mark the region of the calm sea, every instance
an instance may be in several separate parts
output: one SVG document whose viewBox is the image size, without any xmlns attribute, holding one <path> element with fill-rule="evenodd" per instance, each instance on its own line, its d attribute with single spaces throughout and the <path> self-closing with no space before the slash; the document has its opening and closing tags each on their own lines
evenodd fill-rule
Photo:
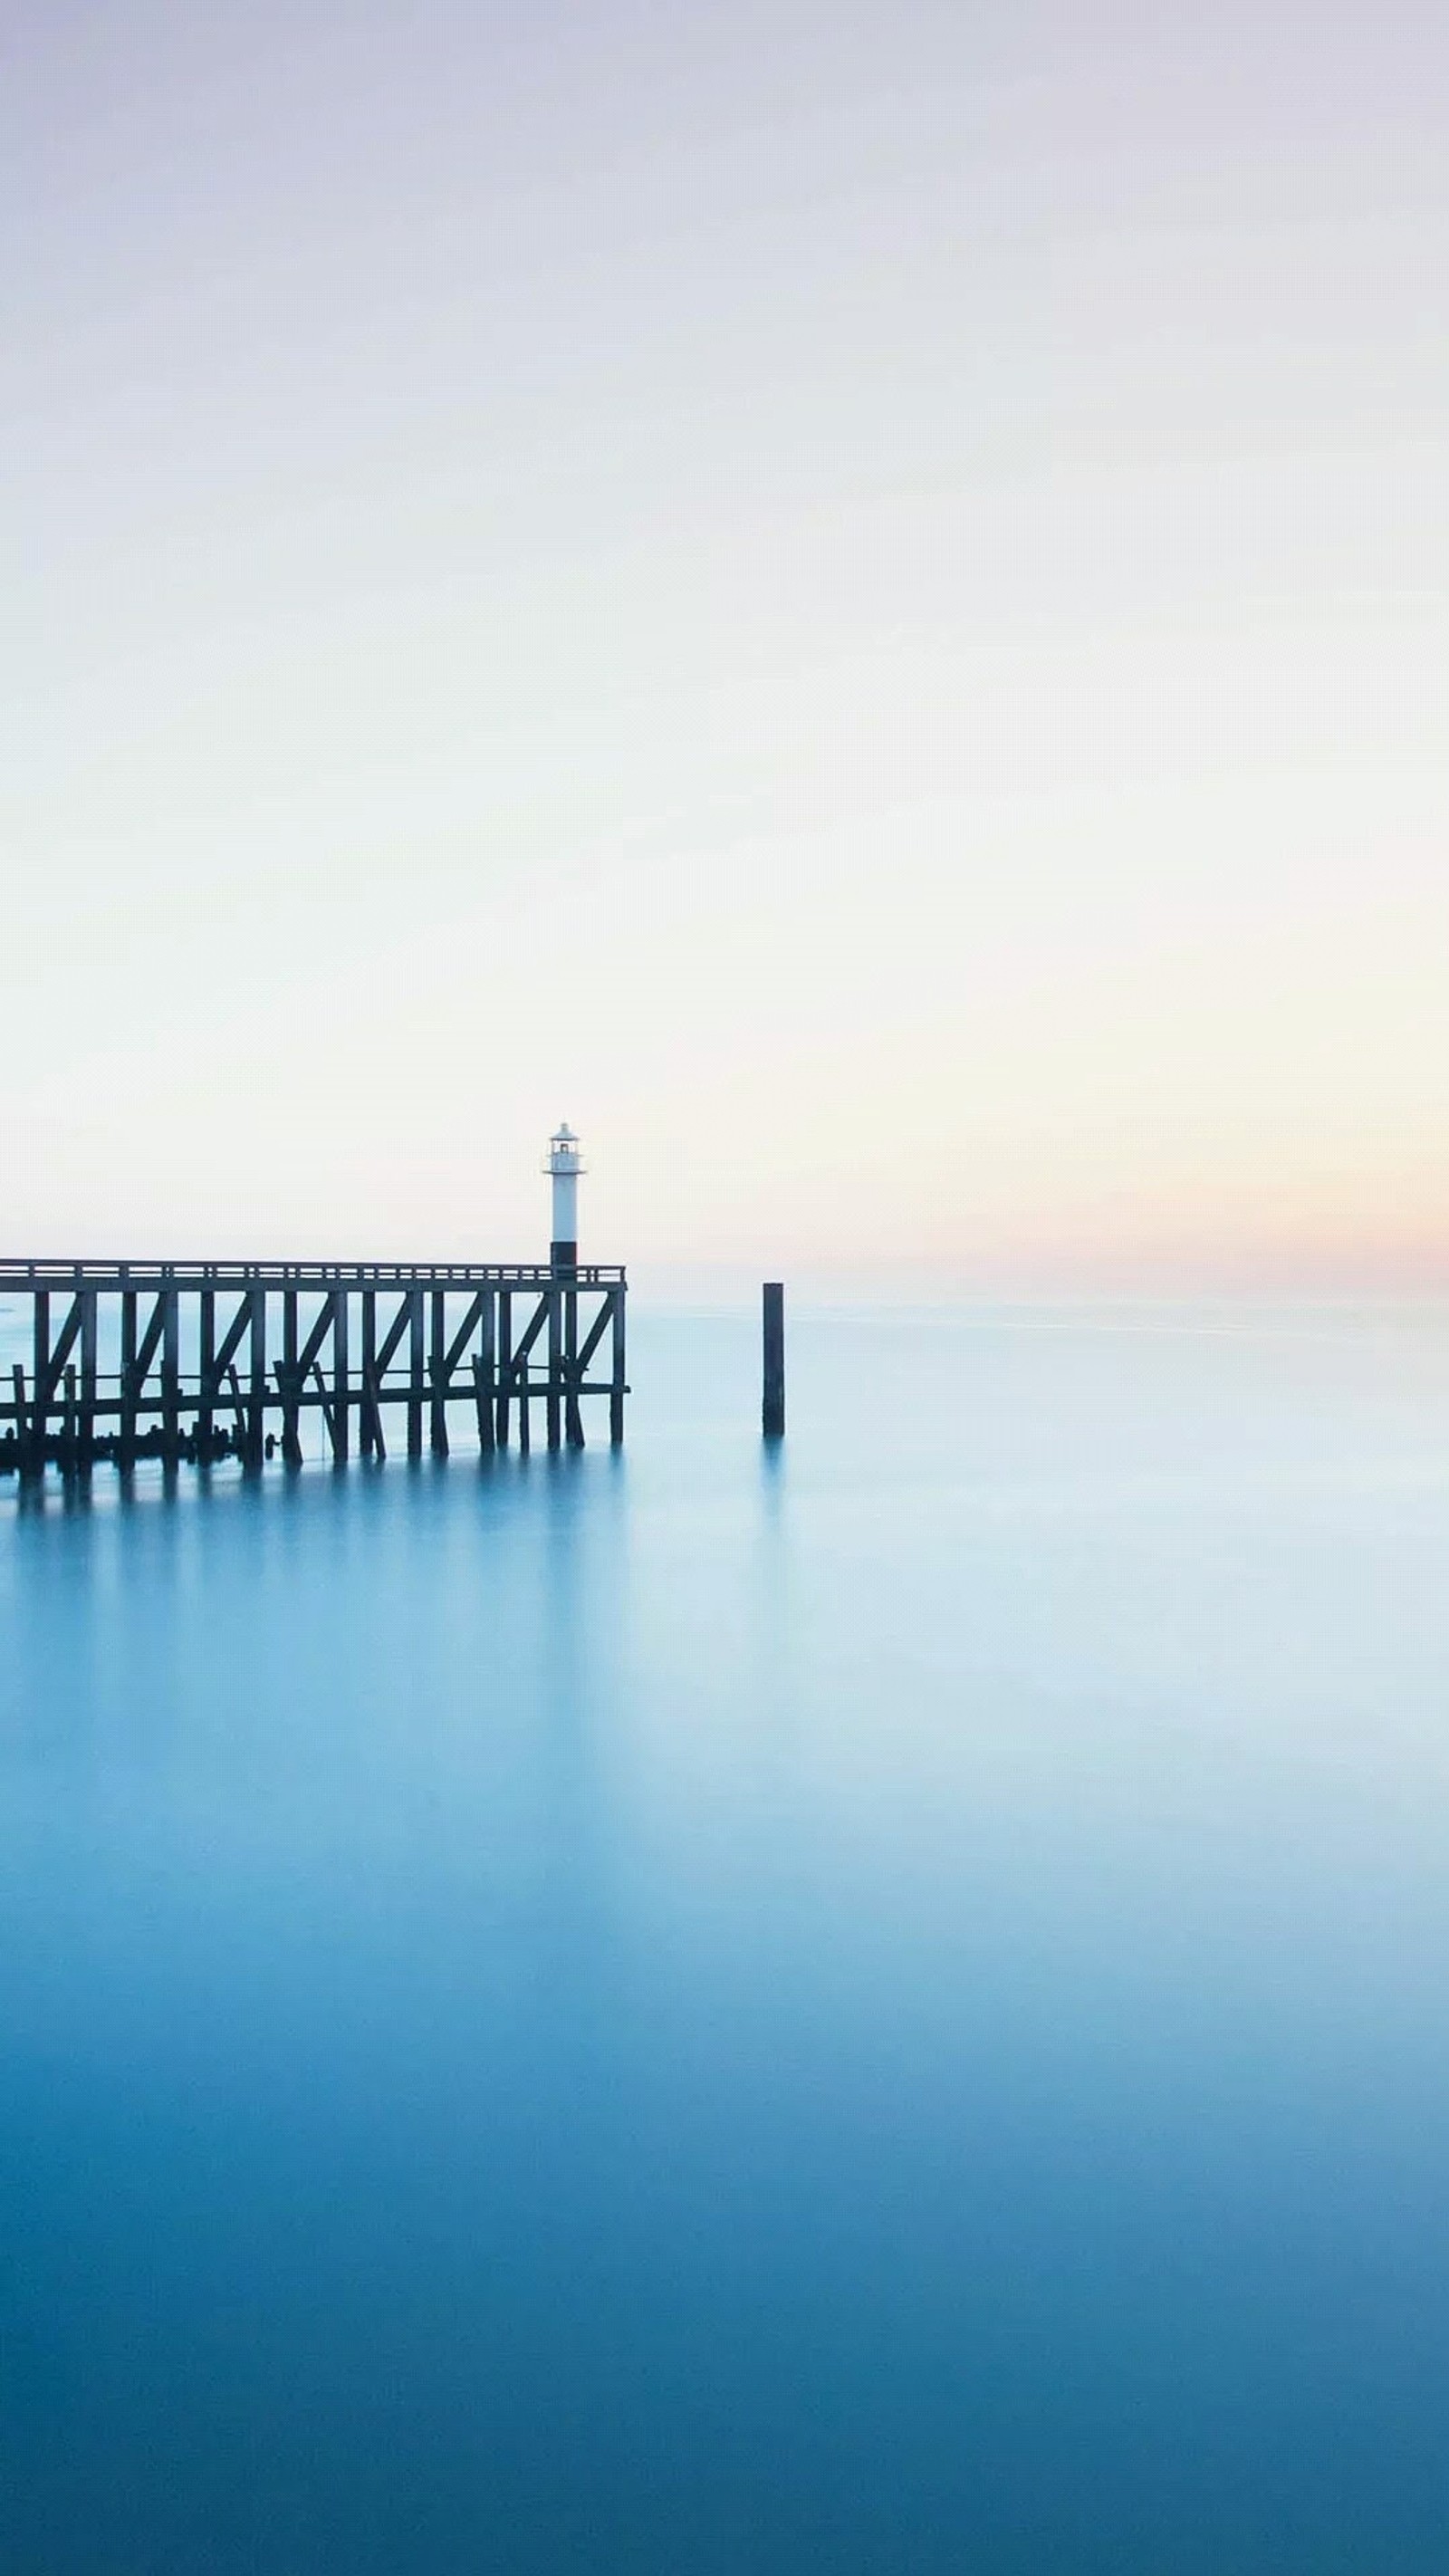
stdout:
<svg viewBox="0 0 1449 2576">
<path fill-rule="evenodd" d="M 794 1316 L 787 1447 L 761 1454 L 753 1317 L 640 1318 L 627 1453 L 240 1478 L 97 1473 L 89 1506 L 0 1492 L 0 2565 L 8 2576 L 932 2576 L 1442 2576 L 1449 2563 L 1449 1319 L 1442 1312 L 1043 1310 Z"/>
</svg>

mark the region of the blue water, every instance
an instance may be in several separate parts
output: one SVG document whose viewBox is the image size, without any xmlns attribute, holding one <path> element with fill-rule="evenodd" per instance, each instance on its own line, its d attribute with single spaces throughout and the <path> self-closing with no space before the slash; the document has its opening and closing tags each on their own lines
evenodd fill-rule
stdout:
<svg viewBox="0 0 1449 2576">
<path fill-rule="evenodd" d="M 786 1451 L 761 1454 L 753 1319 L 641 1319 L 627 1453 L 297 1475 L 96 1478 L 90 1503 L 0 1494 L 0 2559 L 6 2576 L 366 2576 L 366 2571 L 1039 2576 L 1384 2576 L 1449 2567 L 1449 1346 L 1444 1314 L 1039 1312 L 795 1318 Z"/>
</svg>

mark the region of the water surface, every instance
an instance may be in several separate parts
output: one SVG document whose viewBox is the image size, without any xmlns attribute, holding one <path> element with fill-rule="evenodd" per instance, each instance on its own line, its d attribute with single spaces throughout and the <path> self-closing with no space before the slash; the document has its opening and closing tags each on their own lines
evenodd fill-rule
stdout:
<svg viewBox="0 0 1449 2576">
<path fill-rule="evenodd" d="M 1101 2576 L 1384 2576 L 1449 2566 L 1449 1319 L 1421 1314 L 1161 1310 L 795 1317 L 786 1449 L 761 1452 L 754 1320 L 659 1317 L 634 1329 L 629 1450 L 241 1478 L 97 1473 L 89 1500 L 0 1490 L 0 2557 L 8 2576 L 360 2576 L 385 2570 L 659 2576 L 1101 2571 Z"/>
</svg>

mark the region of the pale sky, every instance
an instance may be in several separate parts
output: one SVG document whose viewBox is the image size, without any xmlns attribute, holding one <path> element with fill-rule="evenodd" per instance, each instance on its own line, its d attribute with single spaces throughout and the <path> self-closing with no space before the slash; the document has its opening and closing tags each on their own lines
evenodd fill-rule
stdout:
<svg viewBox="0 0 1449 2576">
<path fill-rule="evenodd" d="M 635 1263 L 933 1269 L 969 1281 L 1449 1285 L 1449 14 L 1439 7 L 855 4 L 488 6 L 8 2 L 0 43 L 5 692 L 0 760 L 0 1250 L 531 1257 L 548 1235 L 543 1140 L 566 1114 L 589 1149 L 582 1249 Z"/>
</svg>

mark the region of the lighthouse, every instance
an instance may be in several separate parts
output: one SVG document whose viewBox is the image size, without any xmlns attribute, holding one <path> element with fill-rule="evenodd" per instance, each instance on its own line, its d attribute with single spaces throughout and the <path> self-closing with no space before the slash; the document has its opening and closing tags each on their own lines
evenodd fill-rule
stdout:
<svg viewBox="0 0 1449 2576">
<path fill-rule="evenodd" d="M 565 1121 L 552 1136 L 544 1169 L 552 1178 L 552 1237 L 550 1249 L 551 1268 L 557 1276 L 572 1276 L 577 1270 L 577 1180 L 584 1167 L 581 1161 L 579 1140 Z"/>
</svg>

